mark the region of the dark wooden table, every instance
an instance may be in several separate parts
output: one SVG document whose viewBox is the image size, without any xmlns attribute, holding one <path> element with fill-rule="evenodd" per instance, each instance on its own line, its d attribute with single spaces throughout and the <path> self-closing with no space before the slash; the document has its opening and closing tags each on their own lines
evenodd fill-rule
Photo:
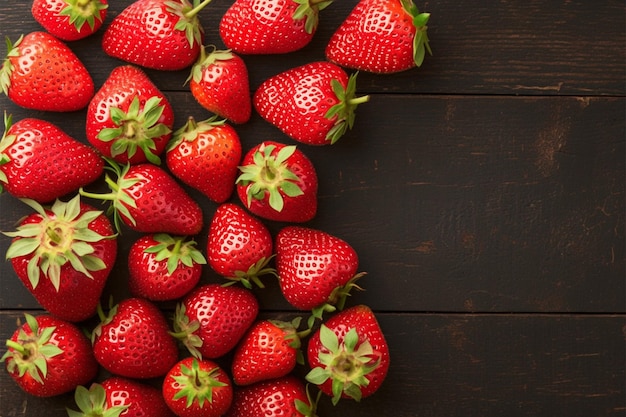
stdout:
<svg viewBox="0 0 626 417">
<path fill-rule="evenodd" d="M 366 291 L 353 295 L 348 304 L 365 303 L 374 308 L 390 345 L 392 363 L 386 382 L 376 395 L 359 403 L 343 402 L 334 408 L 325 397 L 320 406 L 320 416 L 624 416 L 626 412 L 625 373 L 626 344 L 625 227 L 626 7 L 623 1 L 459 1 L 417 2 L 419 8 L 432 13 L 429 30 L 434 57 L 427 57 L 422 68 L 387 76 L 360 73 L 357 92 L 371 95 L 371 101 L 359 107 L 355 129 L 332 147 L 303 148 L 320 172 L 320 210 L 310 225 L 348 240 L 360 255 Z M 253 90 L 270 75 L 323 57 L 324 45 L 357 0 L 338 0 L 324 11 L 314 42 L 301 51 L 283 56 L 246 56 Z M 22 393 L 4 371 L 0 373 L 0 416 L 65 416 L 65 407 L 73 405 L 72 395 L 40 400 Z M 40 307 L 19 282 L 8 262 L 0 263 L 0 339 L 9 338 L 23 312 L 41 313 Z M 183 85 L 187 72 L 146 71 L 174 104 L 178 127 L 189 115 L 208 116 Z M 100 49 L 101 31 L 96 37 L 70 44 L 100 86 L 119 61 L 106 57 Z M 0 32 L 14 41 L 21 34 L 40 29 L 22 2 L 0 2 Z M 73 136 L 84 141 L 84 112 L 57 114 L 21 110 L 2 95 L 0 107 L 18 119 L 33 115 L 56 123 Z M 290 141 L 255 114 L 250 122 L 237 128 L 246 149 L 265 139 Z M 272 282 L 265 291 L 256 291 L 266 317 L 289 317 L 294 314 Z M 8 194 L 0 195 L 0 230 L 9 231 L 29 209 Z M 216 26 L 230 1 L 215 0 L 200 15 L 207 33 L 207 43 L 221 44 Z M 127 297 L 125 266 L 121 256 L 103 296 Z M 131 1 L 112 1 L 106 24 Z M 216 206 L 192 191 L 209 218 Z M 124 254 L 136 236 L 126 232 L 119 241 Z M 206 267 L 203 282 L 220 280 Z M 10 239 L 0 236 L 0 252 L 6 252 Z M 268 223 L 274 233 L 282 224 Z M 206 242 L 206 230 L 197 239 Z"/>
</svg>

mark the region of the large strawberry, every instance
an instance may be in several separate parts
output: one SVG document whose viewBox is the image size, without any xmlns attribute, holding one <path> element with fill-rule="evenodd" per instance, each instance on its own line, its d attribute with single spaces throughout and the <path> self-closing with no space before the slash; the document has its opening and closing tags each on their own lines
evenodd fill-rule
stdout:
<svg viewBox="0 0 626 417">
<path fill-rule="evenodd" d="M 252 282 L 263 289 L 264 285 L 259 278 L 266 274 L 275 274 L 275 270 L 267 266 L 273 255 L 273 241 L 269 230 L 261 221 L 242 208 L 232 203 L 226 203 L 219 206 L 215 212 L 209 228 L 207 247 L 208 263 L 215 272 L 228 279 L 241 282 L 246 288 L 252 288 Z"/>
<path fill-rule="evenodd" d="M 136 0 L 115 17 L 104 33 L 102 44 L 104 52 L 113 57 L 147 68 L 162 70 L 180 70 L 193 64 L 198 58 L 204 39 L 204 32 L 197 15 L 211 0 L 193 0 L 193 4 L 188 0 Z"/>
<path fill-rule="evenodd" d="M 317 29 L 319 11 L 331 4 L 333 0 L 236 0 L 221 18 L 219 29 L 221 38 L 227 47 L 239 53 L 246 54 L 276 54 L 292 52 L 300 49 L 310 43 Z"/>
<path fill-rule="evenodd" d="M 229 377 L 217 363 L 207 359 L 199 359 L 192 357 L 187 357 L 175 364 L 165 377 L 162 387 L 162 395 L 169 408 L 179 417 L 219 417 L 224 415 L 231 405 L 233 396 L 233 388 Z"/>
<path fill-rule="evenodd" d="M 147 163 L 136 165 L 127 165 L 122 168 L 112 162 L 111 168 L 117 176 L 116 181 L 107 175 L 105 180 L 112 192 L 106 194 L 96 194 L 80 189 L 80 194 L 92 198 L 111 201 L 110 211 L 113 212 L 116 228 L 119 232 L 122 227 L 122 223 L 133 230 L 145 233 L 168 233 L 182 235 L 195 235 L 201 231 L 203 224 L 202 209 L 171 176 L 160 167 Z"/>
<path fill-rule="evenodd" d="M 197 123 L 194 118 L 190 117 L 187 123 L 175 132 L 167 147 L 166 164 L 172 174 L 186 184 L 198 190 L 211 200 L 217 203 L 222 203 L 230 198 L 233 192 L 238 171 L 238 167 L 242 156 L 242 150 L 239 137 L 235 129 L 223 120 L 216 120 L 216 116 Z"/>
<path fill-rule="evenodd" d="M 86 133 L 88 141 L 106 157 L 112 158 L 118 162 L 135 164 L 149 161 L 155 164 L 161 163 L 159 156 L 163 153 L 171 136 L 174 119 L 173 110 L 167 98 L 149 78 L 145 72 L 135 66 L 125 65 L 113 69 L 104 83 L 94 96 L 89 104 L 86 120 Z"/>
<path fill-rule="evenodd" d="M 57 126 L 41 119 L 27 118 L 12 124 L 12 117 L 5 114 L 5 131 L 0 141 L 0 191 L 5 190 L 15 197 L 32 199 L 41 203 L 46 203 L 75 191 L 99 178 L 103 172 L 104 162 L 96 151 L 71 137 Z"/>
<path fill-rule="evenodd" d="M 9 374 L 20 387 L 29 394 L 41 397 L 47 397 L 54 396 L 74 390 L 77 386 L 87 383 L 97 376 L 98 366 L 91 349 L 91 343 L 78 327 L 71 323 L 48 315 L 42 315 L 35 317 L 25 313 L 26 322 L 20 326 L 6 343 L 8 348 L 7 352 L 0 358 L 0 362 L 4 363 Z"/>
<path fill-rule="evenodd" d="M 342 68 L 332 63 L 319 61 L 310 63 L 284 71 L 265 80 L 255 93 L 253 99 L 255 108 L 262 117 L 293 139 L 311 145 L 333 144 L 354 126 L 355 110 L 358 105 L 369 100 L 369 96 L 355 97 L 357 73 L 349 77 Z"/>
<path fill-rule="evenodd" d="M 242 161 L 241 174 L 237 180 L 237 193 L 242 203 L 253 213 L 260 217 L 271 220 L 286 222 L 305 222 L 314 218 L 317 212 L 317 197 L 318 183 L 316 170 L 312 163 L 305 154 L 294 146 L 289 146 L 272 141 L 264 141 L 249 150 Z"/>
<path fill-rule="evenodd" d="M 432 54 L 427 33 L 427 23 L 430 17 L 430 13 L 420 13 L 412 0 L 360 0 L 348 16 L 331 37 L 325 51 L 327 59 L 344 67 L 382 74 L 394 73 L 421 66 L 427 51 Z"/>
<path fill-rule="evenodd" d="M 84 203 L 76 196 L 66 203 L 58 200 L 49 208 L 45 208 L 32 200 L 22 200 L 36 211 L 22 220 L 16 231 L 4 234 L 14 238 L 6 253 L 18 277 L 35 298 L 49 313 L 67 321 L 76 322 L 84 320 L 95 314 L 102 291 L 116 258 L 117 250 L 117 240 L 110 221 L 103 213 Z"/>
<path fill-rule="evenodd" d="M 129 277 L 128 282 L 130 291 L 133 295 L 155 301 L 173 300 L 182 297 L 194 288 L 199 281 L 202 273 L 202 265 L 206 263 L 206 259 L 195 246 L 197 242 L 189 240 L 182 236 L 173 236 L 166 234 L 149 234 L 141 237 L 132 244 L 128 256 L 128 263 Z"/>
<path fill-rule="evenodd" d="M 84 38 L 96 32 L 102 25 L 106 17 L 108 5 L 107 0 L 34 0 L 31 7 L 31 11 L 34 18 L 38 23 L 50 33 L 60 39 L 67 41 L 72 41 Z"/>
<path fill-rule="evenodd" d="M 223 117 L 236 124 L 246 123 L 251 117 L 251 102 L 248 71 L 243 59 L 229 50 L 214 50 L 207 54 L 203 46 L 199 59 L 193 67 L 189 79 L 191 93 L 201 106 L 219 116 Z"/>
<path fill-rule="evenodd" d="M 94 93 L 94 84 L 91 76 L 84 65 L 69 47 L 60 40 L 46 32 L 36 31 L 20 37 L 14 44 L 7 37 L 7 54 L 0 70 L 0 90 L 18 105 L 28 109 L 45 111 L 64 112 L 80 110 L 87 106 Z"/>
<path fill-rule="evenodd" d="M 388 345 L 376 317 L 370 308 L 364 305 L 358 305 L 337 313 L 326 321 L 309 339 L 307 353 L 308 363 L 311 369 L 305 378 L 310 382 L 319 386 L 322 392 L 332 397 L 332 401 L 335 405 L 342 398 L 349 398 L 358 401 L 371 395 L 379 389 L 386 377 L 390 362 Z"/>
<path fill-rule="evenodd" d="M 107 315 L 100 308 L 98 312 L 101 320 L 92 333 L 93 351 L 96 359 L 103 368 L 116 375 L 132 378 L 142 379 L 159 377 L 165 375 L 178 359 L 178 350 L 176 341 L 169 333 L 169 328 L 166 318 L 156 305 L 148 300 L 140 298 L 127 298 L 111 308 Z"/>
<path fill-rule="evenodd" d="M 229 286 L 225 287 L 217 284 L 205 284 L 196 289 L 177 305 L 174 323 L 175 336 L 180 339 L 194 357 L 199 358 L 203 357 L 211 359 L 220 357 L 232 350 L 255 320 L 259 310 L 258 302 L 253 294 L 249 290 L 239 287 Z"/>
</svg>

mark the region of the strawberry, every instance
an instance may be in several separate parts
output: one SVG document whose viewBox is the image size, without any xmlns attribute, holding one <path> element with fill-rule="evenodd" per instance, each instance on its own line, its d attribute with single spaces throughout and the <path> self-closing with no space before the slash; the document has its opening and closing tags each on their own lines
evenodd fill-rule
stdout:
<svg viewBox="0 0 626 417">
<path fill-rule="evenodd" d="M 95 33 L 102 25 L 106 17 L 108 5 L 107 0 L 34 0 L 31 7 L 31 11 L 34 18 L 38 23 L 50 33 L 61 40 L 68 41 L 72 41 L 82 39 Z"/>
<path fill-rule="evenodd" d="M 358 305 L 342 311 L 329 318 L 318 330 L 311 335 L 308 343 L 307 358 L 311 370 L 306 376 L 307 381 L 319 386 L 321 391 L 332 397 L 332 402 L 336 405 L 341 398 L 349 398 L 358 401 L 371 395 L 379 389 L 385 378 L 389 367 L 389 351 L 387 343 L 377 320 L 371 309 L 364 305 Z"/>
<path fill-rule="evenodd" d="M 43 203 L 50 202 L 94 181 L 103 174 L 104 162 L 96 151 L 71 137 L 57 126 L 41 119 L 27 118 L 12 124 L 12 117 L 4 115 L 5 131 L 0 141 L 0 191 L 5 190 L 17 198 L 28 198 Z"/>
<path fill-rule="evenodd" d="M 297 317 L 291 323 L 278 320 L 262 320 L 255 323 L 244 336 L 235 350 L 231 366 L 233 381 L 239 386 L 248 385 L 270 379 L 279 378 L 285 376 L 294 370 L 296 363 L 304 363 L 300 349 L 301 339 L 310 333 L 308 329 L 301 332 L 296 331 L 300 324 L 301 318 Z"/>
<path fill-rule="evenodd" d="M 104 52 L 110 56 L 127 62 L 151 69 L 176 71 L 189 67 L 197 60 L 204 40 L 204 32 L 197 15 L 211 0 L 193 0 L 193 4 L 188 0 L 136 0 L 115 17 L 104 33 L 102 44 Z"/>
<path fill-rule="evenodd" d="M 217 363 L 207 359 L 199 359 L 192 357 L 187 357 L 175 364 L 165 377 L 162 388 L 162 395 L 170 409 L 179 417 L 216 417 L 223 416 L 232 404 L 233 390 L 230 379 Z"/>
<path fill-rule="evenodd" d="M 233 192 L 239 164 L 242 156 L 242 150 L 239 136 L 235 130 L 223 120 L 217 121 L 216 116 L 197 123 L 194 118 L 190 117 L 187 123 L 175 132 L 167 147 L 166 160 L 167 167 L 173 175 L 186 184 L 198 190 L 211 200 L 217 203 L 222 203 L 231 197 Z"/>
<path fill-rule="evenodd" d="M 345 134 L 347 130 L 353 128 L 356 106 L 369 100 L 369 96 L 355 97 L 356 81 L 357 73 L 349 77 L 341 67 L 329 62 L 312 62 L 289 70 L 271 77 L 263 82 L 255 93 L 253 99 L 255 108 L 260 115 L 294 140 L 311 145 L 319 145 L 332 144 Z"/>
<path fill-rule="evenodd" d="M 93 351 L 96 359 L 103 368 L 112 373 L 120 376 L 139 379 L 153 378 L 165 375 L 178 359 L 178 350 L 176 341 L 169 333 L 168 324 L 163 314 L 154 303 L 142 298 L 127 298 L 111 308 L 107 316 L 100 307 L 98 313 L 101 321 L 92 332 Z"/>
<path fill-rule="evenodd" d="M 312 163 L 305 154 L 294 146 L 289 146 L 271 141 L 265 141 L 249 150 L 244 157 L 240 169 L 241 173 L 236 182 L 236 191 L 241 201 L 251 212 L 260 217 L 270 220 L 286 222 L 305 222 L 311 220 L 317 214 L 317 191 L 318 187 L 317 174 Z"/>
<path fill-rule="evenodd" d="M 214 50 L 207 55 L 205 47 L 202 47 L 199 59 L 193 66 L 188 80 L 192 94 L 201 106 L 219 116 L 223 117 L 236 124 L 246 123 L 250 119 L 251 113 L 251 101 L 248 72 L 245 62 L 240 57 L 229 50 Z"/>
<path fill-rule="evenodd" d="M 421 66 L 427 51 L 432 55 L 427 34 L 427 24 L 430 17 L 430 13 L 420 13 L 412 0 L 360 0 L 348 16 L 331 37 L 325 51 L 327 59 L 344 67 L 382 74 L 394 73 Z"/>
<path fill-rule="evenodd" d="M 159 389 L 149 385 L 126 378 L 112 376 L 99 383 L 93 383 L 88 390 L 83 386 L 78 386 L 75 391 L 75 401 L 81 412 L 67 408 L 68 417 L 86 417 L 99 416 L 106 417 L 110 416 L 129 417 L 175 417 L 166 404 Z"/>
<path fill-rule="evenodd" d="M 235 388 L 232 405 L 225 417 L 316 417 L 315 413 L 317 401 L 312 399 L 302 381 L 297 377 L 291 375 L 284 377 L 265 381 L 241 388 Z"/>
<path fill-rule="evenodd" d="M 218 358 L 232 350 L 255 320 L 259 310 L 258 302 L 253 294 L 249 290 L 239 287 L 230 286 L 226 287 L 215 284 L 206 284 L 199 287 L 186 296 L 182 303 L 177 304 L 174 322 L 174 336 L 181 340 L 193 356 L 199 359 L 203 357 L 211 359 Z"/>
<path fill-rule="evenodd" d="M 111 162 L 111 168 L 117 176 L 117 183 L 106 174 L 105 181 L 111 189 L 111 193 L 105 194 L 97 194 L 88 192 L 81 188 L 78 192 L 87 197 L 111 201 L 110 211 L 114 212 L 114 220 L 117 230 L 121 230 L 121 223 L 136 231 L 146 233 L 168 233 L 182 235 L 195 235 L 201 231 L 203 224 L 202 209 L 172 177 L 160 167 L 147 163 L 136 165 L 127 165 L 122 168 Z"/>
<path fill-rule="evenodd" d="M 16 104 L 27 109 L 46 111 L 65 112 L 80 110 L 87 106 L 94 93 L 94 84 L 91 76 L 84 65 L 69 47 L 60 40 L 46 32 L 36 31 L 20 37 L 14 44 L 7 37 L 7 54 L 0 70 L 0 88 L 5 95 Z"/>
<path fill-rule="evenodd" d="M 67 321 L 76 322 L 87 319 L 95 313 L 104 286 L 115 261 L 117 250 L 117 241 L 111 223 L 103 213 L 84 203 L 76 196 L 66 203 L 57 199 L 51 207 L 45 208 L 32 200 L 22 200 L 37 212 L 22 219 L 16 231 L 4 234 L 14 238 L 6 253 L 18 277 L 35 298 L 49 313 Z"/>
<path fill-rule="evenodd" d="M 114 68 L 102 86 L 96 93 L 89 104 L 86 120 L 86 133 L 88 141 L 104 155 L 121 163 L 135 164 L 149 161 L 155 164 L 160 164 L 159 156 L 163 153 L 170 138 L 174 121 L 174 114 L 170 103 L 157 86 L 153 84 L 145 72 L 134 66 L 126 65 Z"/>
<path fill-rule="evenodd" d="M 226 203 L 219 206 L 215 212 L 209 228 L 209 233 L 207 245 L 208 262 L 212 269 L 222 276 L 228 279 L 241 282 L 246 288 L 252 288 L 252 282 L 263 289 L 264 285 L 258 277 L 267 274 L 275 274 L 274 269 L 267 266 L 273 255 L 273 241 L 270 232 L 262 222 L 242 208 L 232 203 Z"/>
<path fill-rule="evenodd" d="M 173 300 L 182 297 L 194 288 L 199 281 L 202 273 L 202 265 L 206 263 L 206 259 L 199 250 L 195 248 L 196 242 L 181 236 L 173 236 L 166 234 L 150 234 L 141 237 L 133 243 L 129 251 L 128 260 L 129 278 L 128 282 L 130 291 L 133 295 L 155 301 Z"/>
<path fill-rule="evenodd" d="M 301 49 L 310 43 L 317 29 L 319 11 L 331 4 L 333 0 L 236 0 L 225 13 L 220 22 L 219 29 L 220 35 L 225 45 L 238 53 L 247 54 L 279 54 L 291 52 Z"/>
<path fill-rule="evenodd" d="M 40 397 L 47 397 L 59 395 L 74 390 L 78 385 L 86 383 L 95 378 L 98 370 L 98 365 L 93 355 L 90 344 L 88 339 L 77 326 L 69 322 L 47 315 L 33 316 L 25 313 L 26 322 L 20 326 L 6 343 L 8 350 L 0 359 L 6 366 L 8 373 L 19 386 L 27 393 Z"/>
</svg>

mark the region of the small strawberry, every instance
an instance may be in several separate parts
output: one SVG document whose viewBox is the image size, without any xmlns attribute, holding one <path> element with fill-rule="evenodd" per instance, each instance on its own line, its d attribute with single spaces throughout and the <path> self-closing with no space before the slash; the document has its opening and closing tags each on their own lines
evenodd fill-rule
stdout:
<svg viewBox="0 0 626 417">
<path fill-rule="evenodd" d="M 106 17 L 108 5 L 108 0 L 34 0 L 31 7 L 31 11 L 34 18 L 38 23 L 50 33 L 61 40 L 68 41 L 72 41 L 82 39 L 95 33 L 102 25 Z"/>
<path fill-rule="evenodd" d="M 311 145 L 320 145 L 333 144 L 354 126 L 355 110 L 358 105 L 369 100 L 369 96 L 355 97 L 357 73 L 349 77 L 341 67 L 329 62 L 312 62 L 280 73 L 264 81 L 255 93 L 253 99 L 255 108 L 260 115 L 294 140 Z"/>
<path fill-rule="evenodd" d="M 203 357 L 211 359 L 220 357 L 232 350 L 255 320 L 259 310 L 258 302 L 253 294 L 249 290 L 239 287 L 230 286 L 226 287 L 215 284 L 205 284 L 196 289 L 177 305 L 174 323 L 174 336 L 181 340 L 193 356 L 199 359 Z"/>
<path fill-rule="evenodd" d="M 238 171 L 238 167 L 242 156 L 242 150 L 239 136 L 233 127 L 227 124 L 224 120 L 218 121 L 215 117 L 197 123 L 192 116 L 185 125 L 175 132 L 167 147 L 166 162 L 168 168 L 173 175 L 186 184 L 200 191 L 213 202 L 222 203 L 230 198 L 233 192 Z"/>
<path fill-rule="evenodd" d="M 421 66 L 427 50 L 432 55 L 427 34 L 427 24 L 430 17 L 430 13 L 420 13 L 412 0 L 360 0 L 348 16 L 331 37 L 325 51 L 327 59 L 344 67 L 382 74 L 394 73 Z"/>
<path fill-rule="evenodd" d="M 250 150 L 244 157 L 240 168 L 241 174 L 238 178 L 236 189 L 241 202 L 254 214 L 265 219 L 286 222 L 305 222 L 311 220 L 317 214 L 317 193 L 318 185 L 317 174 L 312 163 L 305 154 L 294 146 L 289 146 L 271 141 L 264 141 Z"/>
<path fill-rule="evenodd" d="M 193 0 L 193 4 L 188 0 L 138 0 L 133 2 L 115 17 L 104 33 L 102 44 L 104 52 L 110 56 L 127 62 L 151 69 L 176 71 L 189 67 L 197 60 L 204 40 L 204 32 L 197 15 L 211 0 Z"/>
<path fill-rule="evenodd" d="M 82 321 L 95 314 L 102 291 L 115 262 L 117 251 L 117 241 L 111 223 L 103 213 L 84 203 L 76 196 L 66 203 L 58 200 L 49 208 L 45 208 L 32 200 L 22 200 L 36 211 L 22 220 L 16 230 L 4 234 L 14 238 L 6 253 L 18 277 L 35 298 L 49 313 L 67 321 L 76 322 Z"/>
<path fill-rule="evenodd" d="M 241 282 L 246 288 L 252 288 L 252 282 L 263 289 L 264 285 L 259 278 L 266 274 L 275 274 L 275 270 L 267 266 L 273 255 L 273 242 L 271 234 L 265 225 L 259 220 L 240 207 L 232 203 L 226 203 L 219 206 L 215 212 L 209 228 L 209 233 L 207 245 L 208 262 L 213 270 L 229 280 Z"/>
<path fill-rule="evenodd" d="M 224 415 L 231 405 L 233 396 L 233 388 L 229 377 L 216 363 L 210 360 L 188 357 L 175 364 L 165 377 L 162 388 L 162 395 L 170 409 L 179 417 L 219 417 Z"/>
<path fill-rule="evenodd" d="M 42 203 L 46 203 L 73 192 L 99 178 L 103 172 L 104 162 L 96 151 L 71 137 L 54 124 L 36 118 L 25 118 L 12 125 L 12 117 L 5 114 L 5 131 L 0 141 L 0 192 L 4 189 L 16 198 L 28 198 Z"/>
<path fill-rule="evenodd" d="M 331 4 L 333 0 L 236 0 L 222 17 L 219 27 L 220 35 L 225 45 L 238 53 L 247 54 L 279 54 L 291 52 L 301 49 L 310 43 L 317 29 L 319 11 Z"/>
<path fill-rule="evenodd" d="M 182 235 L 195 235 L 201 231 L 203 224 L 202 209 L 171 176 L 160 167 L 147 163 L 136 165 L 127 165 L 122 168 L 111 162 L 111 167 L 117 176 L 116 182 L 107 175 L 105 180 L 112 192 L 107 194 L 96 194 L 88 192 L 81 188 L 79 193 L 87 197 L 112 201 L 109 211 L 113 211 L 116 228 L 120 232 L 122 223 L 133 230 L 144 233 L 168 233 Z"/>
<path fill-rule="evenodd" d="M 283 377 L 293 371 L 297 363 L 304 363 L 301 350 L 301 339 L 310 333 L 308 329 L 301 332 L 297 331 L 302 318 L 298 317 L 290 322 L 286 322 L 278 320 L 262 320 L 255 323 L 243 337 L 235 351 L 231 366 L 233 381 L 240 386 L 253 384 L 265 380 Z"/>
<path fill-rule="evenodd" d="M 206 259 L 199 250 L 195 248 L 196 242 L 192 240 L 188 240 L 182 236 L 173 236 L 166 234 L 150 234 L 139 238 L 133 243 L 129 251 L 128 260 L 129 278 L 128 282 L 130 291 L 134 296 L 141 297 L 154 301 L 174 300 L 183 296 L 193 289 L 199 281 L 202 273 L 202 265 L 206 263 Z"/>
<path fill-rule="evenodd" d="M 78 386 L 86 383 L 95 378 L 98 370 L 98 365 L 93 355 L 89 341 L 79 328 L 72 323 L 47 315 L 33 316 L 25 313 L 26 322 L 20 326 L 6 343 L 8 350 L 0 359 L 5 365 L 9 374 L 22 390 L 32 395 L 40 397 L 50 397 L 72 391 Z"/>
<path fill-rule="evenodd" d="M 36 31 L 20 37 L 14 44 L 7 37 L 7 54 L 0 70 L 0 89 L 14 103 L 27 109 L 60 112 L 68 112 L 82 109 L 87 106 L 94 93 L 94 84 L 91 76 L 84 65 L 69 47 L 60 40 L 46 32 Z"/>
<path fill-rule="evenodd" d="M 207 55 L 205 47 L 202 47 L 200 57 L 192 68 L 189 78 L 191 93 L 201 106 L 219 116 L 223 117 L 236 124 L 246 123 L 251 117 L 251 101 L 248 72 L 245 62 L 240 57 L 229 50 L 214 50 Z"/>
<path fill-rule="evenodd" d="M 389 351 L 387 343 L 377 320 L 371 309 L 364 305 L 358 305 L 337 313 L 326 321 L 309 339 L 307 355 L 311 370 L 306 376 L 307 381 L 319 386 L 321 391 L 332 397 L 332 402 L 336 405 L 341 398 L 350 398 L 356 401 L 371 395 L 379 389 L 385 378 L 389 367 Z"/>
<path fill-rule="evenodd" d="M 88 141 L 104 155 L 121 163 L 135 164 L 149 161 L 157 165 L 161 162 L 159 157 L 164 151 L 171 136 L 174 119 L 174 114 L 171 105 L 166 97 L 141 69 L 128 65 L 114 68 L 102 87 L 98 90 L 89 104 L 86 120 L 86 133 Z"/>
<path fill-rule="evenodd" d="M 111 308 L 107 316 L 100 308 L 98 312 L 101 321 L 92 332 L 93 351 L 96 359 L 103 368 L 112 373 L 121 376 L 130 378 L 143 379 L 159 377 L 165 375 L 178 359 L 178 348 L 175 339 L 170 335 L 167 321 L 163 314 L 156 305 L 146 299 L 136 298 L 127 298 Z"/>
</svg>

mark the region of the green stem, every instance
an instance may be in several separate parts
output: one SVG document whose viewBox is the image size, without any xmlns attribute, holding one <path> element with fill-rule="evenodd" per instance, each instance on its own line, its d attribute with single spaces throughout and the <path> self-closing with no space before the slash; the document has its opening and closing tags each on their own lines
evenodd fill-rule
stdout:
<svg viewBox="0 0 626 417">
<path fill-rule="evenodd" d="M 348 99 L 348 104 L 353 105 L 358 105 L 369 101 L 370 97 L 369 95 L 365 95 L 367 96 L 356 97 L 349 100 Z"/>
<path fill-rule="evenodd" d="M 13 349 L 18 352 L 23 356 L 26 356 L 28 352 L 29 353 L 25 347 L 18 343 L 12 340 L 8 339 L 7 341 L 6 339 L 6 346 Z"/>
<path fill-rule="evenodd" d="M 209 4 L 212 0 L 205 0 L 197 6 L 185 13 L 185 17 L 189 19 L 190 19 L 196 16 L 205 6 Z"/>
</svg>

